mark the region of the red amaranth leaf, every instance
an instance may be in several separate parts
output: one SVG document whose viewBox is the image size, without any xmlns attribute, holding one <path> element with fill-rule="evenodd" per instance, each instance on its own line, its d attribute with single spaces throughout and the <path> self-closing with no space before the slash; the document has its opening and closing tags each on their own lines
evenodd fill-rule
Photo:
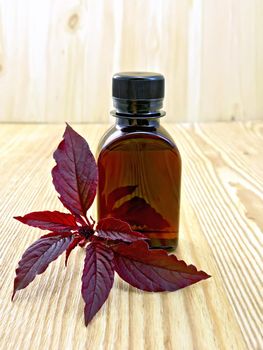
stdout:
<svg viewBox="0 0 263 350">
<path fill-rule="evenodd" d="M 195 266 L 189 265 L 163 250 L 150 250 L 146 241 L 147 237 L 140 233 L 132 230 L 129 224 L 141 230 L 153 230 L 157 232 L 170 226 L 164 217 L 142 198 L 135 196 L 131 199 L 129 195 L 135 195 L 136 185 L 123 186 L 110 193 L 106 200 L 104 194 L 100 199 L 100 207 L 104 217 L 98 224 L 95 231 L 94 226 L 95 222 L 92 218 L 88 219 L 86 212 L 90 207 L 95 197 L 98 179 L 97 165 L 86 141 L 67 124 L 62 140 L 54 154 L 56 165 L 52 170 L 53 182 L 56 189 L 64 206 L 70 210 L 71 214 L 47 211 L 30 213 L 22 217 L 14 217 L 21 222 L 41 229 L 53 231 L 44 235 L 24 252 L 16 270 L 12 300 L 17 291 L 26 287 L 32 282 L 37 275 L 43 273 L 51 262 L 66 250 L 66 264 L 73 249 L 78 245 L 86 249 L 86 255 L 82 278 L 82 296 L 85 302 L 85 324 L 87 325 L 105 302 L 113 285 L 115 271 L 127 282 L 133 286 L 146 291 L 174 291 L 210 277 L 206 272 L 196 270 Z M 100 172 L 100 179 L 104 184 L 105 176 L 103 167 Z M 118 207 L 120 198 L 127 200 Z"/>
<path fill-rule="evenodd" d="M 43 235 L 39 238 L 43 238 L 56 237 L 58 236 L 63 237 L 69 237 L 70 235 L 70 237 L 74 234 L 71 232 L 50 232 L 50 233 Z"/>
<path fill-rule="evenodd" d="M 135 287 L 142 290 L 154 292 L 167 291 L 174 291 L 193 284 L 201 280 L 209 278 L 209 275 L 202 271 L 197 271 L 196 267 L 192 265 L 188 265 L 183 261 L 178 260 L 175 255 L 170 255 L 165 251 L 160 249 L 156 250 L 150 250 L 146 242 L 142 241 L 138 241 L 128 245 L 122 243 L 112 248 L 114 252 L 115 256 L 114 260 L 115 264 L 115 270 L 119 275 L 123 279 L 130 284 Z"/>
<path fill-rule="evenodd" d="M 122 242 L 130 243 L 139 240 L 149 240 L 146 236 L 141 233 L 132 230 L 129 224 L 125 222 L 118 219 L 112 218 L 107 218 L 105 219 L 101 219 L 98 223 L 96 229 L 98 236 L 107 240 L 118 241 L 124 241 Z"/>
<path fill-rule="evenodd" d="M 14 281 L 14 289 L 13 293 L 12 298 L 13 299 L 16 292 L 21 289 L 27 287 L 29 283 L 33 281 L 36 275 L 43 273 L 51 262 L 54 260 L 67 249 L 70 244 L 72 240 L 72 236 L 64 237 L 58 234 L 57 236 L 53 237 L 45 238 L 41 238 L 32 244 L 24 253 L 20 261 L 16 270 L 16 277 Z"/>
<path fill-rule="evenodd" d="M 49 230 L 59 232 L 69 231 L 72 229 L 77 228 L 76 218 L 71 214 L 64 213 L 57 211 L 40 211 L 38 212 L 34 212 L 27 214 L 24 216 L 18 216 L 13 218 L 19 221 L 30 226 L 37 227 L 44 230 Z"/>
<path fill-rule="evenodd" d="M 103 244 L 97 243 L 90 243 L 86 249 L 86 255 L 83 272 L 82 279 L 82 295 L 85 302 L 85 307 L 84 311 L 85 319 L 85 325 L 87 325 L 98 311 L 104 303 L 108 297 L 110 291 L 112 287 L 114 279 L 114 266 L 113 261 L 114 255 L 112 251 L 107 247 Z"/>
<path fill-rule="evenodd" d="M 87 211 L 93 202 L 96 192 L 98 176 L 97 166 L 93 155 L 90 150 L 89 146 L 85 139 L 76 132 L 75 132 L 68 124 L 64 133 L 63 139 L 54 153 L 54 158 L 57 164 L 52 170 L 53 183 L 57 191 L 60 195 L 60 199 L 64 206 L 70 210 L 73 214 L 85 216 Z"/>
<path fill-rule="evenodd" d="M 152 229 L 154 230 L 159 229 L 163 229 L 169 227 L 169 223 L 152 207 L 142 198 L 135 196 L 118 207 L 112 210 L 110 214 L 111 216 L 122 220 L 128 222 L 132 226 L 139 226 L 144 228 L 148 230 Z"/>
<path fill-rule="evenodd" d="M 114 206 L 116 202 L 127 195 L 132 194 L 138 186 L 136 185 L 126 185 L 128 186 L 124 186 L 117 188 L 111 192 L 107 198 L 107 210 L 110 211 L 111 211 Z"/>
<path fill-rule="evenodd" d="M 66 251 L 65 266 L 67 266 L 67 262 L 70 254 L 75 247 L 84 239 L 82 238 L 84 237 L 78 236 L 77 237 L 76 236 L 68 247 Z"/>
</svg>

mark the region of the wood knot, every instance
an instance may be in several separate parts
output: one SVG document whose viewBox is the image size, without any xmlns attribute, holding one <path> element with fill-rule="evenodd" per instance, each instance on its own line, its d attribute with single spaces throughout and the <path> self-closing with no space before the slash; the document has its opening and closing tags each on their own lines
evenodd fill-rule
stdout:
<svg viewBox="0 0 263 350">
<path fill-rule="evenodd" d="M 68 25 L 71 30 L 75 30 L 78 24 L 79 20 L 79 15 L 76 13 L 72 14 L 69 18 L 68 23 Z"/>
</svg>

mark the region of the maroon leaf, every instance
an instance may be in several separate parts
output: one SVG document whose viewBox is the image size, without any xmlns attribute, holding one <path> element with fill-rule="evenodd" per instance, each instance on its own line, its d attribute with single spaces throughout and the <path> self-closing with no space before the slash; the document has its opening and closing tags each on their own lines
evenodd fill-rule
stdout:
<svg viewBox="0 0 263 350">
<path fill-rule="evenodd" d="M 76 236 L 72 242 L 71 242 L 66 251 L 65 266 L 67 266 L 67 262 L 70 254 L 73 249 L 83 240 L 83 237 L 79 236 L 77 236 L 77 238 Z"/>
<path fill-rule="evenodd" d="M 34 212 L 27 214 L 23 217 L 19 216 L 13 218 L 19 221 L 30 226 L 37 227 L 44 230 L 50 230 L 60 232 L 68 231 L 72 229 L 77 228 L 76 218 L 71 214 L 62 213 L 57 211 L 41 211 L 39 212 Z"/>
<path fill-rule="evenodd" d="M 89 220 L 86 213 L 95 197 L 98 180 L 98 172 L 95 160 L 85 139 L 67 125 L 63 138 L 54 154 L 56 165 L 52 171 L 54 185 L 59 194 L 61 202 L 70 210 L 71 214 L 54 211 L 33 212 L 23 216 L 14 217 L 19 221 L 34 227 L 53 231 L 44 235 L 27 249 L 19 262 L 14 283 L 13 299 L 17 291 L 29 285 L 37 275 L 43 273 L 51 262 L 66 250 L 66 264 L 73 249 L 78 245 L 84 248 L 87 244 L 82 280 L 82 295 L 85 302 L 85 324 L 88 324 L 107 299 L 113 284 L 115 271 L 127 282 L 140 289 L 148 291 L 174 291 L 211 277 L 203 271 L 198 271 L 193 265 L 189 265 L 163 250 L 150 250 L 146 242 L 147 237 L 140 233 L 132 230 L 129 224 L 138 229 L 147 231 L 152 230 L 156 232 L 169 229 L 170 225 L 160 213 L 142 198 L 135 196 L 117 207 L 119 200 L 134 193 L 136 185 L 124 186 L 116 189 L 109 194 L 106 201 L 104 195 L 100 196 L 100 210 L 104 219 L 100 220 L 96 228 L 97 235 L 94 234 L 94 219 Z M 103 166 L 100 170 L 100 182 L 105 183 L 105 174 Z"/>
<path fill-rule="evenodd" d="M 114 206 L 116 202 L 127 195 L 132 194 L 138 186 L 136 185 L 126 185 L 128 186 L 124 186 L 117 188 L 110 193 L 107 199 L 107 210 L 110 211 Z"/>
<path fill-rule="evenodd" d="M 136 196 L 129 200 L 125 202 L 119 207 L 112 210 L 110 214 L 113 217 L 118 218 L 129 223 L 132 226 L 138 226 L 142 229 L 153 230 L 166 228 L 170 226 L 168 222 L 152 207 L 142 198 Z"/>
<path fill-rule="evenodd" d="M 57 164 L 52 171 L 53 183 L 57 191 L 60 195 L 60 199 L 64 206 L 70 210 L 73 214 L 85 216 L 87 211 L 90 207 L 94 199 L 96 192 L 98 178 L 97 167 L 94 157 L 89 148 L 88 144 L 83 137 L 76 133 L 68 124 L 63 136 L 64 139 L 62 140 L 54 154 L 54 158 Z"/>
<path fill-rule="evenodd" d="M 85 307 L 84 311 L 85 319 L 85 324 L 87 325 L 104 303 L 108 297 L 110 291 L 112 287 L 114 279 L 114 266 L 113 261 L 114 255 L 112 251 L 104 245 L 99 243 L 90 243 L 86 249 L 86 256 L 85 260 L 83 273 L 82 278 L 82 295 L 85 302 Z"/>
<path fill-rule="evenodd" d="M 16 291 L 27 287 L 29 283 L 33 281 L 36 275 L 43 273 L 51 262 L 54 260 L 67 249 L 70 244 L 72 240 L 72 236 L 64 237 L 58 234 L 58 236 L 47 238 L 41 238 L 31 245 L 24 253 L 20 261 L 16 270 L 16 277 L 14 281 L 14 289 L 12 297 L 13 300 Z"/>
<path fill-rule="evenodd" d="M 134 287 L 147 291 L 155 292 L 162 291 L 174 291 L 186 287 L 199 281 L 211 277 L 202 271 L 197 271 L 196 267 L 192 265 L 188 265 L 183 261 L 178 260 L 175 255 L 168 255 L 166 251 L 162 250 L 150 250 L 146 242 L 142 241 L 138 241 L 128 245 L 122 243 L 112 248 L 115 253 L 115 270 L 119 275 L 123 279 Z"/>
<path fill-rule="evenodd" d="M 107 218 L 105 219 L 101 219 L 98 223 L 96 229 L 97 232 L 99 237 L 107 239 L 107 240 L 118 241 L 120 240 L 127 243 L 133 242 L 139 240 L 148 240 L 148 238 L 144 235 L 138 232 L 132 231 L 132 230 L 129 224 L 125 222 L 118 219 L 112 218 Z"/>
<path fill-rule="evenodd" d="M 50 232 L 50 233 L 43 235 L 39 238 L 43 238 L 56 237 L 58 236 L 63 237 L 69 237 L 70 235 L 70 237 L 74 234 L 71 232 Z"/>
</svg>

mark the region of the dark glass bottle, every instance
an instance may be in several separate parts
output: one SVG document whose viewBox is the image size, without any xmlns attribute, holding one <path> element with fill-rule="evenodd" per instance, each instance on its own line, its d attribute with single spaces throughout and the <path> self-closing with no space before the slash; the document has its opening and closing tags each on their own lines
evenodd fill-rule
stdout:
<svg viewBox="0 0 263 350">
<path fill-rule="evenodd" d="M 120 73 L 113 76 L 113 99 L 115 110 L 110 113 L 116 118 L 116 123 L 104 135 L 99 143 L 98 152 L 99 183 L 98 190 L 98 219 L 108 217 L 115 217 L 129 222 L 133 229 L 143 233 L 150 238 L 150 247 L 155 248 L 163 248 L 171 251 L 177 246 L 178 238 L 180 200 L 181 160 L 179 152 L 169 133 L 160 124 L 160 118 L 166 114 L 161 109 L 163 104 L 164 90 L 164 77 L 156 73 L 134 73 Z"/>
</svg>

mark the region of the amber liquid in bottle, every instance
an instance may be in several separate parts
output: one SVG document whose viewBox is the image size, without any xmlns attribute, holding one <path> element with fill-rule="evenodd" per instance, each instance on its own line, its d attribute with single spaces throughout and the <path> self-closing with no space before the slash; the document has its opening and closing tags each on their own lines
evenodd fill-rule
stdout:
<svg viewBox="0 0 263 350">
<path fill-rule="evenodd" d="M 181 162 L 180 156 L 178 151 L 174 144 L 169 140 L 153 133 L 141 132 L 137 132 L 134 126 L 131 132 L 127 132 L 128 127 L 123 134 L 101 150 L 98 161 L 99 173 L 98 202 L 98 218 L 113 217 L 118 218 L 129 222 L 133 229 L 143 233 L 150 238 L 150 246 L 157 248 L 161 247 L 170 250 L 176 247 L 178 240 L 180 196 Z"/>
<path fill-rule="evenodd" d="M 112 113 L 116 118 L 115 126 L 107 131 L 101 141 L 98 150 L 98 159 L 99 181 L 97 198 L 98 210 L 98 219 L 109 217 L 117 218 L 129 223 L 133 230 L 141 232 L 149 238 L 151 247 L 172 250 L 177 246 L 179 225 L 180 193 L 181 169 L 181 160 L 179 152 L 171 137 L 160 124 L 160 119 L 165 113 L 160 110 L 162 105 L 164 77 L 154 73 L 150 76 L 146 73 L 136 73 L 136 77 L 127 73 L 121 73 L 114 82 L 116 89 L 113 88 L 113 96 L 117 97 L 115 103 L 116 110 Z M 134 94 L 139 94 L 138 102 L 134 97 L 129 101 L 129 93 Z M 141 97 L 147 98 L 143 101 Z"/>
</svg>

